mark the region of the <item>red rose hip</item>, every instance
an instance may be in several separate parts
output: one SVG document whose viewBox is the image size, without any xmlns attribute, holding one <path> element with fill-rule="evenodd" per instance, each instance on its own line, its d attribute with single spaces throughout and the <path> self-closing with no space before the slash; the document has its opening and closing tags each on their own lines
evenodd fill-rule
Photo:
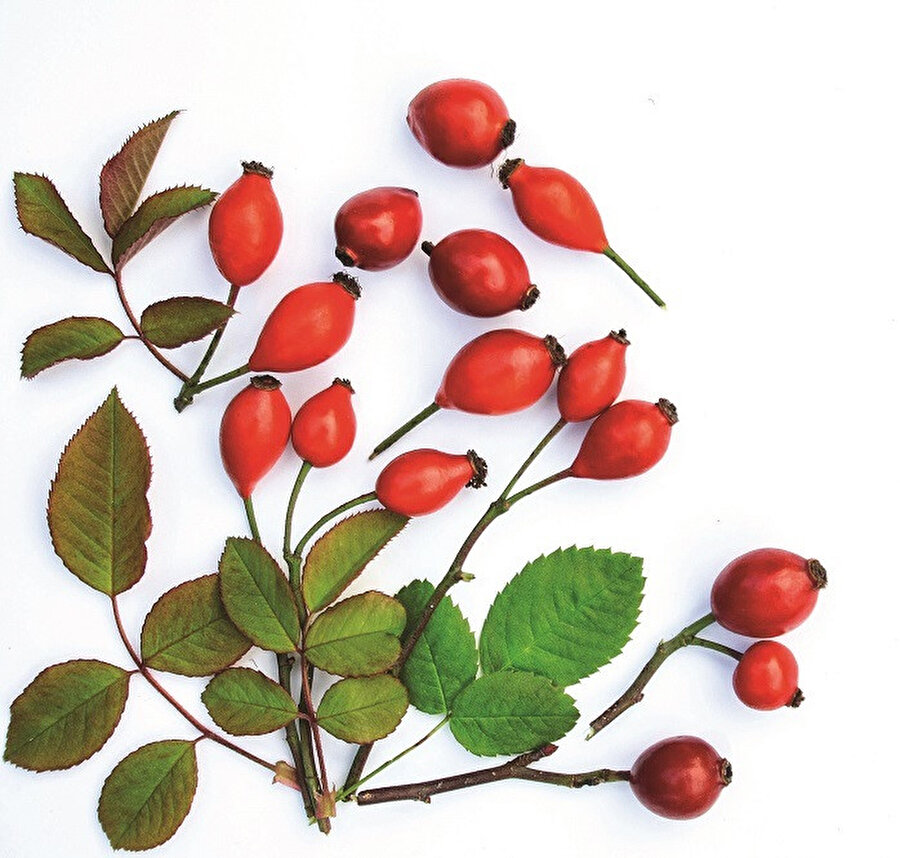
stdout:
<svg viewBox="0 0 900 858">
<path fill-rule="evenodd" d="M 418 142 L 437 160 L 450 166 L 472 168 L 486 166 L 514 141 L 516 123 L 510 119 L 506 106 L 495 90 L 481 82 L 465 79 L 450 79 L 433 83 L 418 93 L 409 105 L 407 123 Z"/>
<path fill-rule="evenodd" d="M 714 748 L 702 739 L 690 736 L 677 736 L 657 742 L 641 754 L 631 768 L 630 779 L 631 788 L 640 802 L 652 812 L 669 819 L 690 819 L 703 814 L 714 804 L 722 789 L 731 782 L 732 773 L 730 764 L 716 752 Z"/>
<path fill-rule="evenodd" d="M 311 397 L 297 411 L 291 427 L 291 441 L 295 451 L 302 459 L 314 467 L 329 467 L 344 458 L 350 450 L 355 439 L 357 423 L 351 400 L 354 391 L 348 380 L 335 379 L 331 386 Z"/>
<path fill-rule="evenodd" d="M 378 187 L 357 194 L 345 202 L 337 212 L 334 225 L 337 244 L 335 254 L 344 265 L 374 271 L 391 268 L 409 256 L 418 242 L 422 226 L 422 212 L 417 193 L 410 189 L 394 187 Z"/>
<path fill-rule="evenodd" d="M 749 707 L 760 710 L 772 710 L 786 706 L 798 707 L 804 698 L 798 687 L 798 665 L 792 651 L 777 641 L 763 640 L 751 645 L 740 659 L 733 674 L 733 687 L 738 698 Z"/>
<path fill-rule="evenodd" d="M 494 232 L 478 229 L 467 229 L 451 233 L 435 245 L 428 242 L 423 243 L 422 248 L 429 256 L 429 276 L 439 296 L 451 307 L 463 313 L 478 317 L 494 317 L 517 309 L 524 310 L 532 306 L 539 294 L 537 287 L 531 283 L 527 266 L 523 257 L 511 242 Z"/>
<path fill-rule="evenodd" d="M 817 560 L 807 559 L 788 551 L 764 547 L 747 553 L 730 562 L 716 578 L 711 591 L 711 607 L 717 621 L 728 630 L 745 636 L 761 638 L 776 637 L 800 625 L 811 613 L 816 603 L 819 591 L 827 584 L 827 572 Z"/>
<path fill-rule="evenodd" d="M 561 417 L 568 422 L 578 422 L 595 418 L 615 401 L 622 389 L 625 377 L 625 351 L 629 343 L 624 330 L 610 332 L 606 338 L 584 344 L 573 352 L 560 372 L 557 387 L 557 399 Z"/>
</svg>

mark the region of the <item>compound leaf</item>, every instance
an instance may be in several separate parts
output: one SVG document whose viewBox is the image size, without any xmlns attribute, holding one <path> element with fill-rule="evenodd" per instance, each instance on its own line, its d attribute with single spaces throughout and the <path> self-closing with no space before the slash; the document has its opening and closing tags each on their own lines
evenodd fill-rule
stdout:
<svg viewBox="0 0 900 858">
<path fill-rule="evenodd" d="M 88 585 L 108 595 L 116 595 L 133 586 L 143 575 L 147 556 L 145 543 L 150 533 L 151 523 L 147 494 L 150 478 L 150 459 L 145 439 L 136 421 L 124 406 L 114 388 L 105 401 L 73 437 L 63 452 L 51 487 L 48 504 L 48 521 L 54 549 L 69 570 Z"/>
<path fill-rule="evenodd" d="M 545 676 L 558 686 L 568 686 L 591 674 L 622 651 L 637 623 L 643 588 L 642 560 L 628 554 L 596 549 L 569 547 L 538 558 L 525 566 L 497 596 L 485 620 L 480 639 L 481 665 L 486 674 L 513 668 Z"/>
<path fill-rule="evenodd" d="M 259 735 L 272 732 L 286 726 L 298 717 L 298 707 L 291 697 L 281 686 L 258 671 L 247 668 L 230 668 L 215 676 L 208 684 L 200 697 L 216 724 L 233 735 Z"/>
<path fill-rule="evenodd" d="M 467 621 L 460 610 L 446 595 L 438 605 L 400 672 L 400 678 L 407 687 L 412 705 L 424 712 L 437 715 L 449 711 L 457 694 L 474 680 L 479 665 L 475 639 Z M 407 608 L 407 635 L 415 625 L 436 588 L 426 580 L 415 580 L 400 590 L 396 598 Z"/>
<path fill-rule="evenodd" d="M 23 378 L 32 378 L 42 371 L 60 362 L 71 359 L 86 360 L 104 355 L 117 346 L 125 336 L 117 326 L 105 319 L 97 317 L 71 317 L 38 328 L 29 335 L 23 347 L 21 361 L 21 374 Z"/>
<path fill-rule="evenodd" d="M 144 745 L 121 760 L 107 778 L 101 792 L 98 809 L 100 823 L 113 849 L 142 850 L 153 848 L 172 837 L 189 812 L 197 785 L 197 766 L 194 742 L 179 740 L 164 740 Z"/>
<path fill-rule="evenodd" d="M 66 769 L 87 759 L 102 747 L 115 730 L 124 709 L 128 693 L 129 673 L 121 668 L 96 660 L 75 660 L 51 666 L 42 671 L 12 703 L 4 758 L 18 766 L 35 771 Z"/>
<path fill-rule="evenodd" d="M 555 741 L 567 733 L 576 724 L 578 713 L 571 697 L 544 677 L 512 670 L 480 676 L 456 697 L 450 719 L 450 728 L 457 740 L 472 753 L 485 756 L 522 753 Z"/>
<path fill-rule="evenodd" d="M 387 543 L 403 529 L 409 518 L 385 509 L 375 509 L 362 512 L 345 518 L 317 540 L 308 553 L 304 567 L 301 588 L 304 601 L 311 614 L 320 610 L 335 600 Z"/>
<path fill-rule="evenodd" d="M 383 674 L 378 676 L 341 679 L 326 691 L 318 708 L 317 719 L 320 726 L 332 735 L 347 742 L 362 744 L 378 740 L 390 734 L 399 724 L 408 707 L 408 695 L 402 683 L 393 676 Z"/>
<path fill-rule="evenodd" d="M 221 327 L 234 314 L 234 310 L 227 305 L 211 299 L 200 297 L 175 297 L 152 304 L 145 309 L 140 319 L 140 328 L 148 340 L 155 345 L 164 348 L 175 348 L 190 342 L 200 340 Z"/>
<path fill-rule="evenodd" d="M 213 674 L 231 665 L 249 650 L 251 643 L 235 626 L 226 612 L 220 596 L 218 575 L 212 574 L 183 583 L 163 594 L 146 615 L 141 634 L 141 652 L 144 663 L 151 668 L 187 676 L 204 676 Z"/>
</svg>

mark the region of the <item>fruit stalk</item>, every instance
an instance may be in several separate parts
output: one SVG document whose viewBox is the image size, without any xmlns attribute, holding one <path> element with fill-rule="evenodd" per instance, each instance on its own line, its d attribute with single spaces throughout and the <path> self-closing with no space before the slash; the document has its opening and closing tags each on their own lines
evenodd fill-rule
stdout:
<svg viewBox="0 0 900 858">
<path fill-rule="evenodd" d="M 611 247 L 607 246 L 603 251 L 604 255 L 613 261 L 622 271 L 626 273 L 633 282 L 658 306 L 662 308 L 666 307 L 665 302 L 661 298 L 634 270 L 631 266 L 614 251 Z"/>
<path fill-rule="evenodd" d="M 392 433 L 375 447 L 369 456 L 369 460 L 373 459 L 391 446 L 403 436 L 441 409 L 437 402 L 432 402 L 421 411 Z"/>
</svg>

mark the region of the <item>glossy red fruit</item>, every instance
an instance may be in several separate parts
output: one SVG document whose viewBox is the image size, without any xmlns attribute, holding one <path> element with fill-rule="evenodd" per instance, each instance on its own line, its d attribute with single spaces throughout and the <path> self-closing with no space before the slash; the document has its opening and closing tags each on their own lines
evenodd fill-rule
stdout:
<svg viewBox="0 0 900 858">
<path fill-rule="evenodd" d="M 570 355 L 566 364 L 561 370 L 557 385 L 557 399 L 561 417 L 568 422 L 578 422 L 594 418 L 611 406 L 621 391 L 625 377 L 625 352 L 629 343 L 624 330 L 612 331 L 606 338 L 581 345 Z"/>
<path fill-rule="evenodd" d="M 617 403 L 599 415 L 589 429 L 570 470 L 571 476 L 596 479 L 616 479 L 635 476 L 648 470 L 662 458 L 669 444 L 672 426 L 678 421 L 676 408 L 667 400 L 661 399 L 656 403 L 633 400 L 625 400 Z"/>
<path fill-rule="evenodd" d="M 335 354 L 347 341 L 352 331 L 355 313 L 355 304 L 361 292 L 355 279 L 343 273 L 336 273 L 331 282 L 319 282 L 303 285 L 289 292 L 279 303 L 266 320 L 248 364 L 251 371 L 284 372 L 298 371 L 318 364 Z"/>
<path fill-rule="evenodd" d="M 638 800 L 654 813 L 670 819 L 689 819 L 701 815 L 713 805 L 723 788 L 731 782 L 732 774 L 730 763 L 722 757 L 704 740 L 690 736 L 677 736 L 657 742 L 641 754 L 631 768 L 631 787 Z"/>
<path fill-rule="evenodd" d="M 506 106 L 494 89 L 478 81 L 463 79 L 449 79 L 432 84 L 418 93 L 409 105 L 407 122 L 413 134 L 419 142 L 433 157 L 447 165 L 466 168 L 486 166 L 514 141 L 516 123 L 510 119 Z"/>
<path fill-rule="evenodd" d="M 283 222 L 280 206 L 272 188 L 272 171 L 258 162 L 242 162 L 243 175 L 219 196 L 211 211 L 209 221 L 209 243 L 214 261 L 225 279 L 234 286 L 244 286 L 258 279 L 274 260 L 282 240 Z"/>
<path fill-rule="evenodd" d="M 745 636 L 761 638 L 776 637 L 796 627 L 807 618 L 815 606 L 819 592 L 827 583 L 826 571 L 819 562 L 781 549 L 763 548 L 746 553 L 729 563 L 716 578 L 711 591 L 711 607 L 717 621 L 728 630 Z"/>
<path fill-rule="evenodd" d="M 435 400 L 437 406 L 476 414 L 497 415 L 512 413 L 526 408 L 537 402 L 551 386 L 557 369 L 566 359 L 564 351 L 553 336 L 543 338 L 515 329 L 499 329 L 480 335 L 463 347 L 452 359 L 446 370 Z"/>
<path fill-rule="evenodd" d="M 406 258 L 417 245 L 422 227 L 422 211 L 416 191 L 397 187 L 378 187 L 357 194 L 345 202 L 338 211 L 335 219 L 336 255 L 344 265 L 373 271 L 391 268 Z"/>
<path fill-rule="evenodd" d="M 354 392 L 350 382 L 344 379 L 335 379 L 331 386 L 311 397 L 298 410 L 291 426 L 291 440 L 295 451 L 303 460 L 315 467 L 328 467 L 343 459 L 351 449 L 355 439 L 357 422 L 350 398 Z"/>
<path fill-rule="evenodd" d="M 584 186 L 568 173 L 555 168 L 531 167 L 521 159 L 506 160 L 497 172 L 502 186 L 511 191 L 516 212 L 525 226 L 546 241 L 572 249 L 594 252 L 607 256 L 619 267 L 660 307 L 665 306 L 664 302 L 640 276 L 609 246 L 600 215 L 592 198 Z"/>
<path fill-rule="evenodd" d="M 797 707 L 802 702 L 803 696 L 798 687 L 798 664 L 791 650 L 776 641 L 764 640 L 756 643 L 747 649 L 736 666 L 733 676 L 733 687 L 738 698 L 749 707 L 760 710 L 772 710 L 785 706 Z"/>
<path fill-rule="evenodd" d="M 227 406 L 222 418 L 220 429 L 220 450 L 224 467 L 241 497 L 245 499 L 249 497 L 258 481 L 274 466 L 286 447 L 291 430 L 291 410 L 280 388 L 280 382 L 270 376 L 253 377 L 248 386 L 238 393 Z"/>
<path fill-rule="evenodd" d="M 477 488 L 485 485 L 486 463 L 472 451 L 462 455 L 455 455 L 432 449 L 418 449 L 403 454 L 392 461 L 382 470 L 376 482 L 375 491 L 379 501 L 387 508 L 401 515 L 418 516 L 431 513 L 445 506 L 466 486 Z"/>
<path fill-rule="evenodd" d="M 539 290 L 530 281 L 530 276 L 524 258 L 511 242 L 494 232 L 478 229 L 467 229 L 451 233 L 435 245 L 424 242 L 421 248 L 430 256 L 428 269 L 431 281 L 439 295 L 448 305 L 462 313 L 479 317 L 494 317 L 516 309 L 525 310 L 532 306 L 539 295 Z"/>
</svg>

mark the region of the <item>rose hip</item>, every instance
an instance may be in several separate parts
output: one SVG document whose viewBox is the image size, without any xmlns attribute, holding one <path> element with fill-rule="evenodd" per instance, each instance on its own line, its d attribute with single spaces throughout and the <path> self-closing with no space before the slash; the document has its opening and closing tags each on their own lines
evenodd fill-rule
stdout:
<svg viewBox="0 0 900 858">
<path fill-rule="evenodd" d="M 344 265 L 374 271 L 391 268 L 409 256 L 418 242 L 422 226 L 422 212 L 417 193 L 410 189 L 394 187 L 378 187 L 357 194 L 345 202 L 337 212 L 334 226 L 337 243 L 335 254 Z"/>
<path fill-rule="evenodd" d="M 297 411 L 291 427 L 291 439 L 295 452 L 305 461 L 314 467 L 329 467 L 344 458 L 350 450 L 355 439 L 357 422 L 350 398 L 354 392 L 350 382 L 344 379 L 335 379 L 331 386 L 311 397 Z"/>
<path fill-rule="evenodd" d="M 605 338 L 582 345 L 573 352 L 560 372 L 557 387 L 557 399 L 561 417 L 568 422 L 578 422 L 595 418 L 615 401 L 622 389 L 625 377 L 625 351 L 629 343 L 624 330 L 612 332 Z"/>
<path fill-rule="evenodd" d="M 777 641 L 763 640 L 755 643 L 747 649 L 736 666 L 733 676 L 733 687 L 738 698 L 749 707 L 760 710 L 773 710 L 785 706 L 798 707 L 803 700 L 803 696 L 798 687 L 798 665 L 792 651 Z"/>
</svg>

